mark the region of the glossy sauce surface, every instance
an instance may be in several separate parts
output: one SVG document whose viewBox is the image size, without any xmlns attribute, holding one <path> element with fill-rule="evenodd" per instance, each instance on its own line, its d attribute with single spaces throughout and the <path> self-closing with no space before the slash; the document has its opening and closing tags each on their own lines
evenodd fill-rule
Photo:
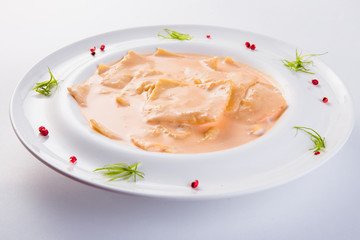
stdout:
<svg viewBox="0 0 360 240">
<path fill-rule="evenodd" d="M 100 65 L 97 72 L 82 84 L 69 87 L 69 92 L 78 103 L 83 114 L 93 129 L 106 136 L 127 145 L 135 146 L 147 151 L 152 151 L 174 153 L 197 153 L 217 151 L 235 147 L 244 144 L 257 138 L 269 130 L 287 107 L 286 102 L 278 88 L 273 85 L 273 81 L 271 77 L 253 68 L 235 61 L 229 57 L 223 58 L 195 54 L 173 53 L 159 48 L 154 54 L 146 55 L 141 55 L 131 51 L 118 62 L 110 66 Z"/>
</svg>

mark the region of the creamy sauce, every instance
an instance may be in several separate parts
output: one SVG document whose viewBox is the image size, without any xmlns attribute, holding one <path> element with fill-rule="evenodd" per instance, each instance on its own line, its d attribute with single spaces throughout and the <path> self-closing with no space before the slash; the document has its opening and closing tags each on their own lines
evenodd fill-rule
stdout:
<svg viewBox="0 0 360 240">
<path fill-rule="evenodd" d="M 150 151 L 177 153 L 199 153 L 217 151 L 234 147 L 244 144 L 257 138 L 269 130 L 287 107 L 286 102 L 278 88 L 273 85 L 271 77 L 253 68 L 235 61 L 230 58 L 221 58 L 202 55 L 177 53 L 172 53 L 159 48 L 153 55 L 140 55 L 132 51 L 116 63 L 110 66 L 100 65 L 97 72 L 82 84 L 69 87 L 69 92 L 78 103 L 84 116 L 89 122 L 92 128 L 102 134 L 116 141 Z"/>
</svg>

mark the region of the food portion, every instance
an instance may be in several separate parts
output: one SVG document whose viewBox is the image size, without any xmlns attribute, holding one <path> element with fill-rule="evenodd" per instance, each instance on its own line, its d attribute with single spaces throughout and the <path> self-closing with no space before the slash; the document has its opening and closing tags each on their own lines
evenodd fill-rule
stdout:
<svg viewBox="0 0 360 240">
<path fill-rule="evenodd" d="M 155 86 L 149 97 L 145 102 L 143 108 L 143 113 L 147 122 L 159 122 L 185 124 L 200 124 L 217 121 L 223 114 L 231 96 L 231 89 L 232 85 L 231 81 L 219 81 L 206 84 L 188 84 L 183 82 L 163 79 L 156 80 Z"/>
<path fill-rule="evenodd" d="M 286 101 L 270 76 L 228 57 L 224 58 L 193 54 L 181 53 L 173 53 L 159 48 L 155 53 L 143 55 L 131 51 L 116 63 L 109 65 L 100 64 L 96 73 L 83 83 L 79 85 L 70 86 L 68 90 L 70 94 L 77 102 L 84 116 L 89 122 L 91 128 L 101 134 L 116 141 L 148 151 L 175 153 L 200 153 L 217 151 L 235 147 L 256 139 L 270 129 L 287 107 Z"/>
</svg>

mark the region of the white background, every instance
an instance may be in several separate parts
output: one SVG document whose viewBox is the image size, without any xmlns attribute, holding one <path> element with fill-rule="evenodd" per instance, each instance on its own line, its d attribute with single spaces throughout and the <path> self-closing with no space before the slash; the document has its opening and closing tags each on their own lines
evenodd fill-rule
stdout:
<svg viewBox="0 0 360 240">
<path fill-rule="evenodd" d="M 165 1 L 118 1 L 53 1 L 2 1 L 0 9 L 0 133 L 0 239 L 211 239 L 265 239 L 269 240 L 326 239 L 360 239 L 360 161 L 359 156 L 360 128 L 359 124 L 360 114 L 359 80 L 360 32 L 359 1 L 304 0 L 300 1 L 275 0 L 269 1 L 217 1 L 213 0 L 201 1 Z M 21 145 L 11 128 L 8 111 L 10 99 L 16 85 L 30 68 L 47 55 L 64 46 L 87 37 L 110 31 L 137 26 L 184 23 L 225 26 L 255 32 L 289 42 L 308 52 L 330 52 L 321 58 L 342 78 L 353 99 L 356 121 L 354 130 L 345 146 L 325 165 L 302 178 L 281 187 L 250 195 L 235 198 L 209 201 L 177 201 L 127 196 L 93 188 L 66 178 L 47 167 L 36 159 Z"/>
</svg>

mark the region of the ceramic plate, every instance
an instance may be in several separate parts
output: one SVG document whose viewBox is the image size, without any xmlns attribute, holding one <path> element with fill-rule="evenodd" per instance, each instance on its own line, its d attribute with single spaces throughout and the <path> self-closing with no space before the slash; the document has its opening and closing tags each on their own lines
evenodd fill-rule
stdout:
<svg viewBox="0 0 360 240">
<path fill-rule="evenodd" d="M 314 65 L 310 69 L 317 74 L 294 73 L 284 66 L 280 59 L 294 60 L 296 47 L 268 37 L 244 31 L 219 27 L 187 25 L 174 25 L 170 26 L 156 26 L 127 29 L 103 34 L 82 40 L 57 51 L 36 64 L 19 83 L 12 98 L 10 114 L 13 127 L 20 140 L 31 153 L 44 163 L 55 170 L 71 178 L 93 186 L 117 192 L 146 196 L 182 199 L 203 199 L 236 196 L 270 188 L 290 181 L 320 166 L 334 155 L 346 141 L 353 127 L 353 115 L 351 99 L 342 82 L 333 71 L 319 59 L 326 59 L 327 55 L 313 58 Z M 274 76 L 289 106 L 283 115 L 270 131 L 256 140 L 244 145 L 223 151 L 197 154 L 173 154 L 148 152 L 122 145 L 103 136 L 92 130 L 82 116 L 78 106 L 66 90 L 69 85 L 81 83 L 93 74 L 100 63 L 110 63 L 121 58 L 130 50 L 140 53 L 154 52 L 158 46 L 173 52 L 194 53 L 224 57 L 228 56 Z M 145 173 L 145 178 L 137 181 L 114 181 L 110 182 L 99 173 L 92 170 L 108 164 L 121 162 L 132 164 L 140 162 L 139 170 Z M 313 128 L 326 138 L 326 150 L 316 157 L 309 149 L 314 146 L 308 135 L 301 132 L 297 135 L 294 126 L 305 126 Z M 59 87 L 51 97 L 44 97 L 31 90 L 37 82 L 49 80 L 48 66 L 59 82 Z M 194 36 L 189 42 L 169 39 L 160 39 L 157 35 L 164 27 Z M 88 49 L 105 44 L 107 49 L 103 52 L 99 51 L 93 57 Z M 38 130 L 42 124 L 50 131 L 47 137 L 40 136 Z M 244 46 L 246 40 L 257 45 L 255 52 Z M 198 188 L 192 189 L 189 184 L 196 179 L 200 180 Z M 75 165 L 68 161 L 73 154 L 79 159 Z M 314 77 L 321 83 L 315 86 L 310 82 Z M 330 100 L 327 104 L 321 102 L 324 96 Z M 209 40 L 206 35 L 212 35 Z"/>
</svg>

